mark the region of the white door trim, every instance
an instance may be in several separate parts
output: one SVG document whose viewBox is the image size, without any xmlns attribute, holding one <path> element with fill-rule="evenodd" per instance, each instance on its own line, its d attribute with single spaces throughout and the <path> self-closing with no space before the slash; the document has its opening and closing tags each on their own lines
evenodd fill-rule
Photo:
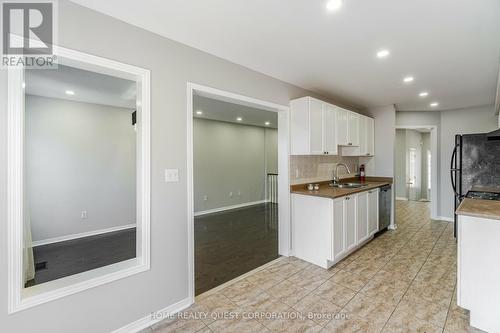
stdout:
<svg viewBox="0 0 500 333">
<path fill-rule="evenodd" d="M 187 110 L 186 114 L 187 120 L 187 183 L 188 203 L 187 207 L 188 225 L 188 270 L 189 282 L 188 287 L 189 297 L 194 304 L 195 293 L 194 254 L 194 205 L 193 158 L 193 98 L 195 94 L 206 97 L 214 98 L 223 101 L 235 103 L 269 111 L 278 112 L 278 167 L 279 171 L 278 186 L 278 236 L 279 255 L 289 256 L 291 252 L 291 234 L 290 209 L 289 164 L 289 130 L 290 126 L 289 119 L 289 106 L 281 105 L 226 91 L 189 82 L 187 84 Z"/>
<path fill-rule="evenodd" d="M 7 216 L 8 236 L 8 314 L 22 310 L 142 272 L 150 269 L 150 71 L 145 69 L 54 45 L 54 54 L 57 55 L 58 63 L 79 68 L 128 79 L 137 82 L 137 98 L 138 126 L 138 145 L 141 153 L 139 157 L 137 175 L 137 257 L 133 259 L 52 281 L 28 288 L 24 288 L 23 269 L 23 203 L 24 129 L 24 101 L 23 80 L 24 68 L 8 68 L 8 102 L 7 106 L 8 150 L 7 162 L 8 178 Z"/>
<path fill-rule="evenodd" d="M 439 203 L 438 202 L 439 199 L 437 194 L 438 192 L 437 186 L 438 188 L 438 156 L 437 152 L 438 148 L 438 143 L 437 132 L 438 126 L 434 125 L 423 125 L 413 126 L 404 125 L 400 126 L 396 126 L 396 129 L 421 129 L 425 128 L 431 130 L 431 191 L 431 195 L 430 199 L 431 203 L 431 219 L 439 219 L 438 210 Z"/>
</svg>

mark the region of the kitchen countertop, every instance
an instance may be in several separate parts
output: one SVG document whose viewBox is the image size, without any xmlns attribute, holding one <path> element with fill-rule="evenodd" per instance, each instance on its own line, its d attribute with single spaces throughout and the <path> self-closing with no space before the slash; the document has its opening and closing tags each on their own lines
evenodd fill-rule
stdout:
<svg viewBox="0 0 500 333">
<path fill-rule="evenodd" d="M 457 209 L 456 214 L 459 215 L 474 217 L 489 219 L 500 220 L 500 201 L 486 200 L 465 198 Z"/>
<path fill-rule="evenodd" d="M 309 191 L 307 188 L 307 184 L 299 184 L 291 186 L 291 193 L 305 195 L 328 198 L 334 199 L 362 192 L 369 191 L 369 190 L 392 184 L 393 182 L 392 178 L 380 177 L 367 177 L 364 182 L 360 182 L 358 178 L 342 179 L 339 183 L 360 183 L 367 184 L 367 186 L 352 189 L 344 188 L 335 188 L 329 186 L 330 181 L 319 183 L 321 188 L 317 191 Z"/>
</svg>

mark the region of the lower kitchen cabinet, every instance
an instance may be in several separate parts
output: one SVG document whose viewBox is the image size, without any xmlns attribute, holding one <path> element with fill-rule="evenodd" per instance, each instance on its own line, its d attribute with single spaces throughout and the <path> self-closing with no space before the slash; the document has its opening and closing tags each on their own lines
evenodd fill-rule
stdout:
<svg viewBox="0 0 500 333">
<path fill-rule="evenodd" d="M 294 256 L 324 268 L 329 268 L 342 259 L 370 240 L 378 230 L 378 188 L 335 199 L 297 194 L 292 194 L 292 219 Z"/>
<path fill-rule="evenodd" d="M 368 237 L 373 236 L 379 229 L 379 195 L 380 189 L 376 188 L 368 192 Z"/>
<path fill-rule="evenodd" d="M 356 236 L 356 224 L 357 219 L 356 202 L 358 195 L 353 195 L 344 198 L 344 223 L 346 231 L 345 230 L 346 246 L 346 252 L 349 252 L 356 247 L 357 243 Z"/>
<path fill-rule="evenodd" d="M 357 223 L 356 221 L 357 229 L 357 235 L 356 239 L 358 244 L 363 242 L 369 238 L 368 225 L 368 192 L 364 192 L 356 195 L 357 215 Z"/>
</svg>

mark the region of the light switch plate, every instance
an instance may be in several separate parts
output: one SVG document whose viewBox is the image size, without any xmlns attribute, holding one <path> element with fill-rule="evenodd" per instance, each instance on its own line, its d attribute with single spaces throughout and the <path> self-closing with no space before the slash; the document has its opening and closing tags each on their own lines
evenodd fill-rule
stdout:
<svg viewBox="0 0 500 333">
<path fill-rule="evenodd" d="M 169 183 L 178 182 L 179 182 L 179 170 L 177 169 L 166 169 L 165 172 L 165 182 Z"/>
</svg>

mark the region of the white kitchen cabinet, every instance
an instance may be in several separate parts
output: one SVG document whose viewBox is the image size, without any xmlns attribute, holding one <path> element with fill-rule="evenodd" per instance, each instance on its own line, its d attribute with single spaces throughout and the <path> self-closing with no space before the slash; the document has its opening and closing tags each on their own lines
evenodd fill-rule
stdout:
<svg viewBox="0 0 500 333">
<path fill-rule="evenodd" d="M 344 209 L 345 201 L 344 197 L 339 199 L 333 200 L 333 237 L 332 235 L 333 244 L 332 245 L 333 253 L 330 260 L 337 261 L 341 259 L 346 252 L 345 241 Z"/>
<path fill-rule="evenodd" d="M 379 188 L 368 191 L 368 237 L 373 236 L 379 229 Z"/>
<path fill-rule="evenodd" d="M 374 156 L 374 140 L 375 142 L 374 133 L 374 119 L 372 118 L 361 115 L 359 115 L 359 146 L 350 146 L 342 147 L 342 156 Z"/>
<path fill-rule="evenodd" d="M 339 147 L 342 147 L 342 155 L 347 156 L 374 156 L 374 119 L 359 114 L 308 96 L 290 101 L 291 111 L 290 125 L 291 149 L 291 155 L 339 155 Z"/>
<path fill-rule="evenodd" d="M 348 128 L 349 120 L 349 111 L 337 107 L 336 110 L 336 132 L 337 144 L 340 146 L 347 146 L 349 142 Z"/>
<path fill-rule="evenodd" d="M 499 314 L 500 294 L 500 286 L 498 282 L 500 274 L 500 265 L 497 264 L 500 251 L 500 220 L 496 217 L 487 218 L 462 215 L 459 211 L 457 230 L 457 305 L 470 311 L 470 325 L 486 332 L 500 332 L 500 318 Z M 484 216 L 488 216 L 488 212 L 481 212 Z"/>
<path fill-rule="evenodd" d="M 310 124 L 309 127 L 310 149 L 311 154 L 324 154 L 323 145 L 323 103 L 318 100 L 310 98 L 309 101 L 309 120 Z"/>
<path fill-rule="evenodd" d="M 357 215 L 356 206 L 356 194 L 351 196 L 345 197 L 344 216 L 345 230 L 345 239 L 346 251 L 350 251 L 352 249 L 357 246 L 356 239 L 356 219 Z"/>
<path fill-rule="evenodd" d="M 335 130 L 336 126 L 335 109 L 333 106 L 312 97 L 305 97 L 291 101 L 291 155 L 338 155 L 338 150 L 336 141 Z"/>
<path fill-rule="evenodd" d="M 292 214 L 293 248 L 294 256 L 322 267 L 329 268 L 367 242 L 378 229 L 378 189 L 374 189 L 335 199 L 326 198 L 292 193 Z"/>
<path fill-rule="evenodd" d="M 344 232 L 341 230 L 333 231 L 332 221 L 335 219 L 332 204 L 333 199 L 304 195 L 292 194 L 292 221 L 294 256 L 322 267 L 327 267 L 327 260 L 331 260 L 330 255 L 332 252 L 332 244 L 331 235 L 337 232 Z"/>
<path fill-rule="evenodd" d="M 366 151 L 366 155 L 370 156 L 374 156 L 375 154 L 375 122 L 374 118 L 366 117 L 366 143 L 367 147 Z"/>
<path fill-rule="evenodd" d="M 327 103 L 323 103 L 323 108 L 322 112 L 323 118 L 323 128 L 322 132 L 323 136 L 323 151 L 330 155 L 338 155 L 338 150 L 337 139 L 335 134 L 336 128 L 336 111 L 335 107 Z"/>
<path fill-rule="evenodd" d="M 356 113 L 352 112 L 348 112 L 348 141 L 347 145 L 350 146 L 359 146 L 360 142 L 360 115 Z"/>
<path fill-rule="evenodd" d="M 356 197 L 357 214 L 356 225 L 356 235 L 357 233 L 356 242 L 358 245 L 364 242 L 370 236 L 368 230 L 368 224 L 369 220 L 368 215 L 368 204 L 369 206 L 368 197 L 369 192 L 361 192 Z"/>
</svg>

